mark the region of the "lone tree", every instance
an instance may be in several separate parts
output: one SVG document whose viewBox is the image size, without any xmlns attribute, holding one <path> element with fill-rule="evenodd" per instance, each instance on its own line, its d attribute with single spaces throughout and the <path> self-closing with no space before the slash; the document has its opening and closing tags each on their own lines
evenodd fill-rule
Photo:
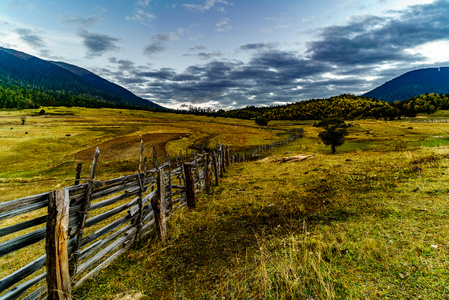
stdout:
<svg viewBox="0 0 449 300">
<path fill-rule="evenodd" d="M 330 145 L 331 147 L 332 154 L 336 154 L 336 147 L 343 145 L 345 141 L 345 137 L 348 135 L 347 126 L 344 121 L 338 118 L 334 118 L 330 119 L 327 119 L 320 122 L 315 126 L 322 127 L 325 129 L 324 131 L 319 133 L 318 135 L 325 145 Z"/>
</svg>

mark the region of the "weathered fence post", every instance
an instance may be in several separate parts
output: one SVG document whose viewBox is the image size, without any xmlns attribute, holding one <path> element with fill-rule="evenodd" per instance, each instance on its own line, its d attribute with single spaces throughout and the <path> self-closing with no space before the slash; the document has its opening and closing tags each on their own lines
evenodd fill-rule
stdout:
<svg viewBox="0 0 449 300">
<path fill-rule="evenodd" d="M 187 202 L 187 206 L 190 208 L 194 208 L 196 207 L 195 198 L 195 194 L 194 177 L 192 171 L 192 167 L 191 163 L 187 162 L 184 164 L 185 174 L 185 183 Z"/>
<path fill-rule="evenodd" d="M 169 211 L 171 212 L 173 208 L 173 204 L 172 189 L 172 179 L 171 175 L 172 171 L 170 157 L 170 155 L 167 155 L 168 159 L 168 167 L 169 169 L 168 174 L 168 178 L 169 182 L 168 183 L 169 195 L 168 199 L 169 203 Z"/>
<path fill-rule="evenodd" d="M 163 243 L 166 239 L 167 232 L 166 227 L 166 210 L 165 187 L 165 176 L 163 168 L 158 169 L 157 188 L 156 196 L 151 201 L 152 207 L 154 212 L 154 216 L 156 225 L 156 230 Z"/>
<path fill-rule="evenodd" d="M 224 152 L 223 145 L 222 143 L 219 149 L 219 155 L 220 171 L 220 177 L 223 177 L 224 171 L 225 173 L 224 158 Z"/>
<path fill-rule="evenodd" d="M 215 181 L 215 185 L 218 186 L 219 184 L 219 172 L 218 168 L 217 155 L 215 151 L 213 151 L 213 163 L 214 167 Z"/>
<path fill-rule="evenodd" d="M 154 144 L 153 146 L 153 166 L 154 168 L 158 168 L 159 167 L 158 162 L 157 154 L 156 150 L 156 146 Z"/>
<path fill-rule="evenodd" d="M 135 239 L 139 240 L 142 227 L 143 215 L 143 196 L 145 183 L 146 175 L 146 157 L 144 163 L 145 165 L 143 175 L 143 179 L 141 176 L 142 172 L 143 154 L 144 150 L 144 146 L 143 139 L 141 139 L 140 158 L 137 176 L 139 183 L 139 191 L 138 198 L 139 196 L 138 210 L 139 208 L 138 216 L 136 222 L 136 229 L 137 227 Z"/>
<path fill-rule="evenodd" d="M 211 185 L 210 172 L 209 163 L 210 165 L 210 160 L 209 153 L 205 153 L 205 165 L 204 169 L 205 179 L 205 190 L 207 194 L 211 194 Z"/>
<path fill-rule="evenodd" d="M 227 167 L 231 166 L 230 165 L 230 158 L 229 147 L 227 144 L 225 147 L 226 166 Z"/>
<path fill-rule="evenodd" d="M 83 234 L 84 227 L 88 216 L 91 203 L 91 196 L 93 189 L 94 184 L 95 172 L 100 152 L 99 148 L 97 147 L 94 155 L 94 159 L 92 164 L 90 176 L 83 203 L 80 211 L 81 215 L 81 219 L 78 225 L 77 235 L 76 238 L 76 242 L 73 253 L 70 268 L 70 273 L 73 277 L 76 274 L 79 256 L 80 256 L 80 250 Z"/>
<path fill-rule="evenodd" d="M 46 234 L 46 262 L 47 276 L 46 274 L 48 293 L 48 299 L 51 300 L 71 299 L 71 293 L 72 289 L 69 268 L 68 248 L 69 208 L 69 195 L 68 190 L 63 189 L 50 192 L 49 199 Z"/>
<path fill-rule="evenodd" d="M 76 175 L 74 185 L 79 185 L 82 167 L 82 163 L 80 161 L 77 165 L 76 170 Z"/>
</svg>

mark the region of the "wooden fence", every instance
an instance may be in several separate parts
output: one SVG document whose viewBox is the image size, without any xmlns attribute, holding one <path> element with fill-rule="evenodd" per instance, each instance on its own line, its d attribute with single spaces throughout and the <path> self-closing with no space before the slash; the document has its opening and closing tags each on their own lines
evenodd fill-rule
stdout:
<svg viewBox="0 0 449 300">
<path fill-rule="evenodd" d="M 18 261 L 22 256 L 32 261 L 0 279 L 0 300 L 22 298 L 27 300 L 38 299 L 71 299 L 71 291 L 105 268 L 120 255 L 129 249 L 133 243 L 151 232 L 156 232 L 163 241 L 166 236 L 166 222 L 170 215 L 185 205 L 191 208 L 195 207 L 195 194 L 203 190 L 209 194 L 211 190 L 211 185 L 218 185 L 219 180 L 230 164 L 251 159 L 248 155 L 231 153 L 229 147 L 220 145 L 216 150 L 191 156 L 182 152 L 172 160 L 166 159 L 159 165 L 155 149 L 153 147 L 153 166 L 149 170 L 146 159 L 142 158 L 143 148 L 142 142 L 140 162 L 137 173 L 130 175 L 103 181 L 95 180 L 95 172 L 100 153 L 97 147 L 88 179 L 80 179 L 81 165 L 78 164 L 75 185 L 57 190 L 37 195 L 0 203 L 0 222 L 11 219 L 15 224 L 0 228 L 0 256 L 20 266 Z M 302 132 L 285 140 L 253 149 L 252 157 L 257 157 L 260 152 L 281 146 L 302 136 Z M 20 223 L 21 218 L 30 219 Z M 28 233 L 20 235 L 21 230 Z"/>
</svg>

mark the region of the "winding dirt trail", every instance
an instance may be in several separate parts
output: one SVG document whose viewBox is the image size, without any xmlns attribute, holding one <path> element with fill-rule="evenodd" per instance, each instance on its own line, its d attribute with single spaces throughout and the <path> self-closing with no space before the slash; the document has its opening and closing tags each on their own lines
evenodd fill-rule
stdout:
<svg viewBox="0 0 449 300">
<path fill-rule="evenodd" d="M 153 145 L 155 145 L 158 155 L 162 156 L 167 153 L 165 151 L 165 146 L 168 142 L 180 139 L 189 135 L 185 133 L 156 133 L 152 134 L 147 134 L 140 136 L 126 136 L 106 141 L 99 145 L 102 160 L 117 160 L 138 159 L 140 154 L 140 140 L 142 138 L 145 146 L 144 155 L 148 157 L 152 157 L 152 153 Z M 75 160 L 86 161 L 91 161 L 94 155 L 96 146 L 89 148 L 81 151 L 75 154 Z"/>
</svg>

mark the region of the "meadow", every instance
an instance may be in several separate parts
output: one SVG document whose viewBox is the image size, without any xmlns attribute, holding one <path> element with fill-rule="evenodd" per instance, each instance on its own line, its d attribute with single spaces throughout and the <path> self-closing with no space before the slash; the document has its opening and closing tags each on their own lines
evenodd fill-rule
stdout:
<svg viewBox="0 0 449 300">
<path fill-rule="evenodd" d="M 215 148 L 217 142 L 226 144 L 236 151 L 244 151 L 249 148 L 283 139 L 288 132 L 281 128 L 261 128 L 251 121 L 223 118 L 215 118 L 168 113 L 155 113 L 146 111 L 107 109 L 68 108 L 62 107 L 44 107 L 45 114 L 39 115 L 40 109 L 0 111 L 0 202 L 6 201 L 39 193 L 73 184 L 77 162 L 82 162 L 84 166 L 82 176 L 87 177 L 95 149 L 98 145 L 101 151 L 98 178 L 103 179 L 112 178 L 137 171 L 140 149 L 140 139 L 144 139 L 145 147 L 144 156 L 152 157 L 153 145 L 155 145 L 160 159 L 165 155 L 173 157 L 181 151 L 197 152 L 201 149 Z M 28 189 L 17 188 L 26 184 Z M 22 116 L 26 119 L 22 126 Z"/>
<path fill-rule="evenodd" d="M 168 240 L 162 245 L 155 236 L 140 242 L 100 274 L 75 292 L 75 299 L 256 299 L 447 299 L 449 295 L 449 248 L 448 196 L 449 192 L 448 123 L 418 123 L 413 119 L 395 121 L 363 120 L 352 121 L 346 143 L 333 155 L 317 136 L 321 129 L 313 126 L 313 121 L 272 121 L 267 128 L 260 128 L 251 121 L 120 110 L 70 108 L 45 108 L 48 115 L 32 115 L 37 110 L 1 112 L 0 125 L 1 139 L 0 202 L 68 185 L 73 181 L 75 164 L 82 159 L 88 149 L 115 140 L 126 143 L 147 134 L 155 136 L 147 138 L 171 155 L 189 147 L 212 147 L 218 142 L 227 143 L 237 151 L 278 140 L 293 130 L 305 129 L 305 137 L 285 146 L 266 153 L 259 160 L 231 166 L 219 186 L 214 187 L 212 195 L 200 195 L 195 210 L 183 209 L 172 216 L 168 224 Z M 123 173 L 136 172 L 138 161 L 132 158 L 134 150 L 127 147 L 123 157 L 102 161 L 98 177 L 110 178 Z M 276 163 L 276 159 L 299 154 L 314 155 L 309 159 L 295 163 Z M 449 116 L 441 111 L 436 115 L 419 117 L 444 119 Z M 169 141 L 161 139 L 160 133 L 172 133 Z M 19 125 L 23 114 L 27 115 L 25 125 Z"/>
</svg>

